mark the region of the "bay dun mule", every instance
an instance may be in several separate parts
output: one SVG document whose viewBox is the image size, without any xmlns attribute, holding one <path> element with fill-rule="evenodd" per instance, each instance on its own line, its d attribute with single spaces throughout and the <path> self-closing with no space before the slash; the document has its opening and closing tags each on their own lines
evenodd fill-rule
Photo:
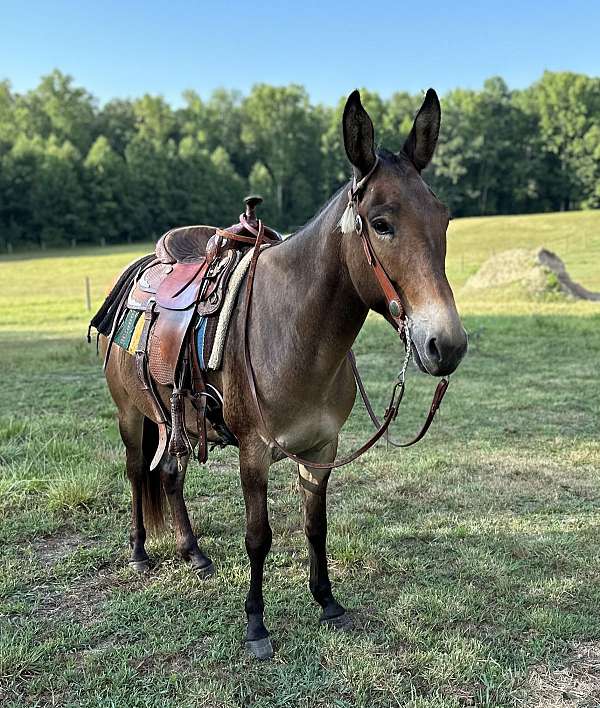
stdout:
<svg viewBox="0 0 600 708">
<path fill-rule="evenodd" d="M 272 657 L 272 647 L 264 621 L 263 568 L 272 540 L 267 504 L 268 469 L 281 455 L 268 433 L 290 451 L 319 464 L 335 459 L 340 429 L 350 413 L 355 399 L 355 383 L 347 355 L 370 310 L 385 313 L 386 303 L 355 230 L 339 227 L 348 202 L 349 184 L 342 188 L 308 224 L 286 240 L 264 251 L 257 264 L 248 327 L 248 345 L 267 431 L 261 426 L 244 371 L 243 308 L 246 295 L 243 289 L 231 321 L 221 371 L 208 373 L 208 381 L 222 392 L 224 421 L 239 443 L 239 464 L 246 511 L 245 543 L 250 562 L 250 585 L 245 604 L 247 618 L 246 647 L 256 658 Z M 410 323 L 413 355 L 420 369 L 436 377 L 454 372 L 466 351 L 467 341 L 445 273 L 446 233 L 449 214 L 420 176 L 432 158 L 440 127 L 440 106 L 436 93 L 429 89 L 402 151 L 396 154 L 375 147 L 373 126 L 356 90 L 348 97 L 343 116 L 344 146 L 357 181 L 372 172 L 358 200 L 358 211 L 376 254 L 400 295 Z M 213 563 L 198 546 L 182 495 L 188 458 L 177 461 L 165 453 L 155 473 L 148 468 L 158 442 L 153 410 L 139 384 L 133 357 L 118 347 L 112 348 L 105 373 L 116 406 L 132 492 L 131 563 L 138 571 L 148 567 L 145 526 L 161 525 L 163 493 L 171 509 L 179 553 L 204 577 L 212 573 Z M 322 609 L 321 622 L 341 629 L 351 623 L 344 607 L 335 599 L 328 573 L 326 550 L 326 490 L 330 471 L 299 465 L 299 470 L 310 561 L 309 590 Z M 157 387 L 168 410 L 170 389 Z M 193 441 L 195 415 L 188 414 L 189 434 Z M 209 429 L 209 440 L 217 434 Z"/>
</svg>

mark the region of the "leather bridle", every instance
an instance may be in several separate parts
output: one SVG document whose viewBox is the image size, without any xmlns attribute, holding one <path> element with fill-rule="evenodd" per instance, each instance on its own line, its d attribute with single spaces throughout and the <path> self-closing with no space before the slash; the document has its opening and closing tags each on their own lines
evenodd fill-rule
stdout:
<svg viewBox="0 0 600 708">
<path fill-rule="evenodd" d="M 354 218 L 354 229 L 361 239 L 366 258 L 386 300 L 386 318 L 397 332 L 403 343 L 407 355 L 405 365 L 393 385 L 389 402 L 381 422 L 375 414 L 358 371 L 353 353 L 349 352 L 348 357 L 363 401 L 376 430 L 362 446 L 351 454 L 330 463 L 320 463 L 305 459 L 286 449 L 270 432 L 265 420 L 257 389 L 255 375 L 250 357 L 248 336 L 249 318 L 257 262 L 265 240 L 265 227 L 260 219 L 256 228 L 246 220 L 243 225 L 255 236 L 254 248 L 248 272 L 243 313 L 243 342 L 246 377 L 259 420 L 269 441 L 284 455 L 297 463 L 310 468 L 328 470 L 343 466 L 354 461 L 368 450 L 387 433 L 390 425 L 396 418 L 405 390 L 404 374 L 411 347 L 406 314 L 400 296 L 375 253 L 367 231 L 358 210 L 361 192 L 378 165 L 377 159 L 370 171 L 358 182 L 355 177 L 348 193 L 348 206 Z M 419 433 L 406 443 L 396 443 L 388 439 L 389 444 L 398 447 L 408 447 L 420 441 L 428 430 L 447 390 L 449 383 L 447 378 L 442 378 L 436 387 L 427 417 Z M 237 235 L 224 230 L 219 230 L 219 236 L 241 241 Z"/>
</svg>

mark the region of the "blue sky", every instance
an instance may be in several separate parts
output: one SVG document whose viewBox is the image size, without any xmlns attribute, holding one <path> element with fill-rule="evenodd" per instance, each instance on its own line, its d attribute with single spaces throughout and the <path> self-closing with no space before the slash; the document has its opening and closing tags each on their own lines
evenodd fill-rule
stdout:
<svg viewBox="0 0 600 708">
<path fill-rule="evenodd" d="M 162 95 L 178 106 L 182 90 L 193 88 L 206 98 L 216 86 L 246 90 L 255 82 L 304 84 L 314 102 L 333 103 L 354 88 L 365 86 L 387 96 L 397 90 L 417 91 L 433 85 L 441 94 L 454 87 L 478 88 L 487 77 L 501 74 L 512 88 L 524 87 L 540 76 L 544 69 L 600 74 L 600 1 L 471 2 L 426 0 L 405 2 L 303 0 L 295 3 L 237 2 L 130 1 L 2 0 L 0 8 L 0 78 L 8 78 L 17 92 L 36 86 L 40 76 L 56 67 L 72 76 L 102 101 L 150 93 Z"/>
</svg>

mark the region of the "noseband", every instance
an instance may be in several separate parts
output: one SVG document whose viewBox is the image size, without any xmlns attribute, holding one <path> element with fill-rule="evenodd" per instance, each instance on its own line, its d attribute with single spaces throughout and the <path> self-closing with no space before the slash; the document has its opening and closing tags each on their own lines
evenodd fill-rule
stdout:
<svg viewBox="0 0 600 708">
<path fill-rule="evenodd" d="M 247 278 L 243 316 L 244 361 L 248 385 L 260 422 L 269 441 L 287 457 L 304 466 L 311 468 L 328 470 L 342 466 L 354 461 L 372 447 L 382 436 L 386 435 L 390 425 L 396 418 L 405 390 L 405 375 L 411 352 L 410 326 L 400 296 L 375 253 L 367 230 L 359 213 L 360 195 L 379 163 L 379 157 L 366 175 L 357 181 L 355 176 L 348 194 L 348 203 L 339 225 L 343 232 L 355 231 L 361 239 L 366 258 L 386 300 L 387 309 L 384 315 L 400 336 L 405 348 L 405 356 L 402 368 L 393 385 L 391 396 L 382 421 L 377 418 L 360 377 L 352 350 L 348 356 L 357 384 L 368 413 L 376 429 L 372 436 L 356 451 L 334 462 L 322 463 L 307 460 L 284 448 L 270 432 L 264 417 L 258 394 L 255 375 L 250 357 L 248 336 L 249 316 L 257 262 L 265 237 L 265 227 L 260 219 L 256 228 L 247 223 L 246 227 L 256 238 Z M 396 447 L 407 447 L 421 440 L 429 428 L 441 403 L 449 384 L 448 378 L 442 378 L 437 385 L 427 417 L 419 433 L 407 443 L 396 443 L 387 438 L 388 443 Z M 228 231 L 220 231 L 220 235 L 225 238 L 229 237 Z"/>
</svg>

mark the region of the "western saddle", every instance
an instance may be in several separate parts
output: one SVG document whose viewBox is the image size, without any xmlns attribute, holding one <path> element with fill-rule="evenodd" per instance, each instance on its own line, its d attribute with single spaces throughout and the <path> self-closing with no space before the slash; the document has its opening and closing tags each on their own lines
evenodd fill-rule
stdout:
<svg viewBox="0 0 600 708">
<path fill-rule="evenodd" d="M 116 330 L 125 313 L 132 310 L 143 313 L 142 331 L 135 350 L 136 368 L 141 386 L 148 394 L 159 429 L 159 445 L 151 464 L 151 470 L 158 464 L 165 450 L 178 458 L 190 454 L 193 448 L 187 433 L 185 418 L 185 399 L 189 400 L 196 412 L 198 435 L 197 457 L 202 464 L 207 459 L 206 422 L 207 411 L 211 422 L 226 442 L 236 442 L 223 424 L 217 392 L 207 385 L 199 363 L 194 329 L 200 318 L 218 314 L 221 307 L 230 277 L 245 251 L 256 243 L 259 225 L 255 209 L 262 201 L 261 197 L 251 196 L 245 199 L 245 213 L 240 215 L 238 223 L 224 230 L 208 226 L 191 226 L 171 229 L 157 241 L 155 257 L 139 271 L 133 285 L 122 302 L 113 327 L 105 360 L 106 365 Z M 170 410 L 165 409 L 155 384 L 171 387 Z M 282 238 L 273 230 L 263 226 L 265 243 L 278 243 Z"/>
</svg>

